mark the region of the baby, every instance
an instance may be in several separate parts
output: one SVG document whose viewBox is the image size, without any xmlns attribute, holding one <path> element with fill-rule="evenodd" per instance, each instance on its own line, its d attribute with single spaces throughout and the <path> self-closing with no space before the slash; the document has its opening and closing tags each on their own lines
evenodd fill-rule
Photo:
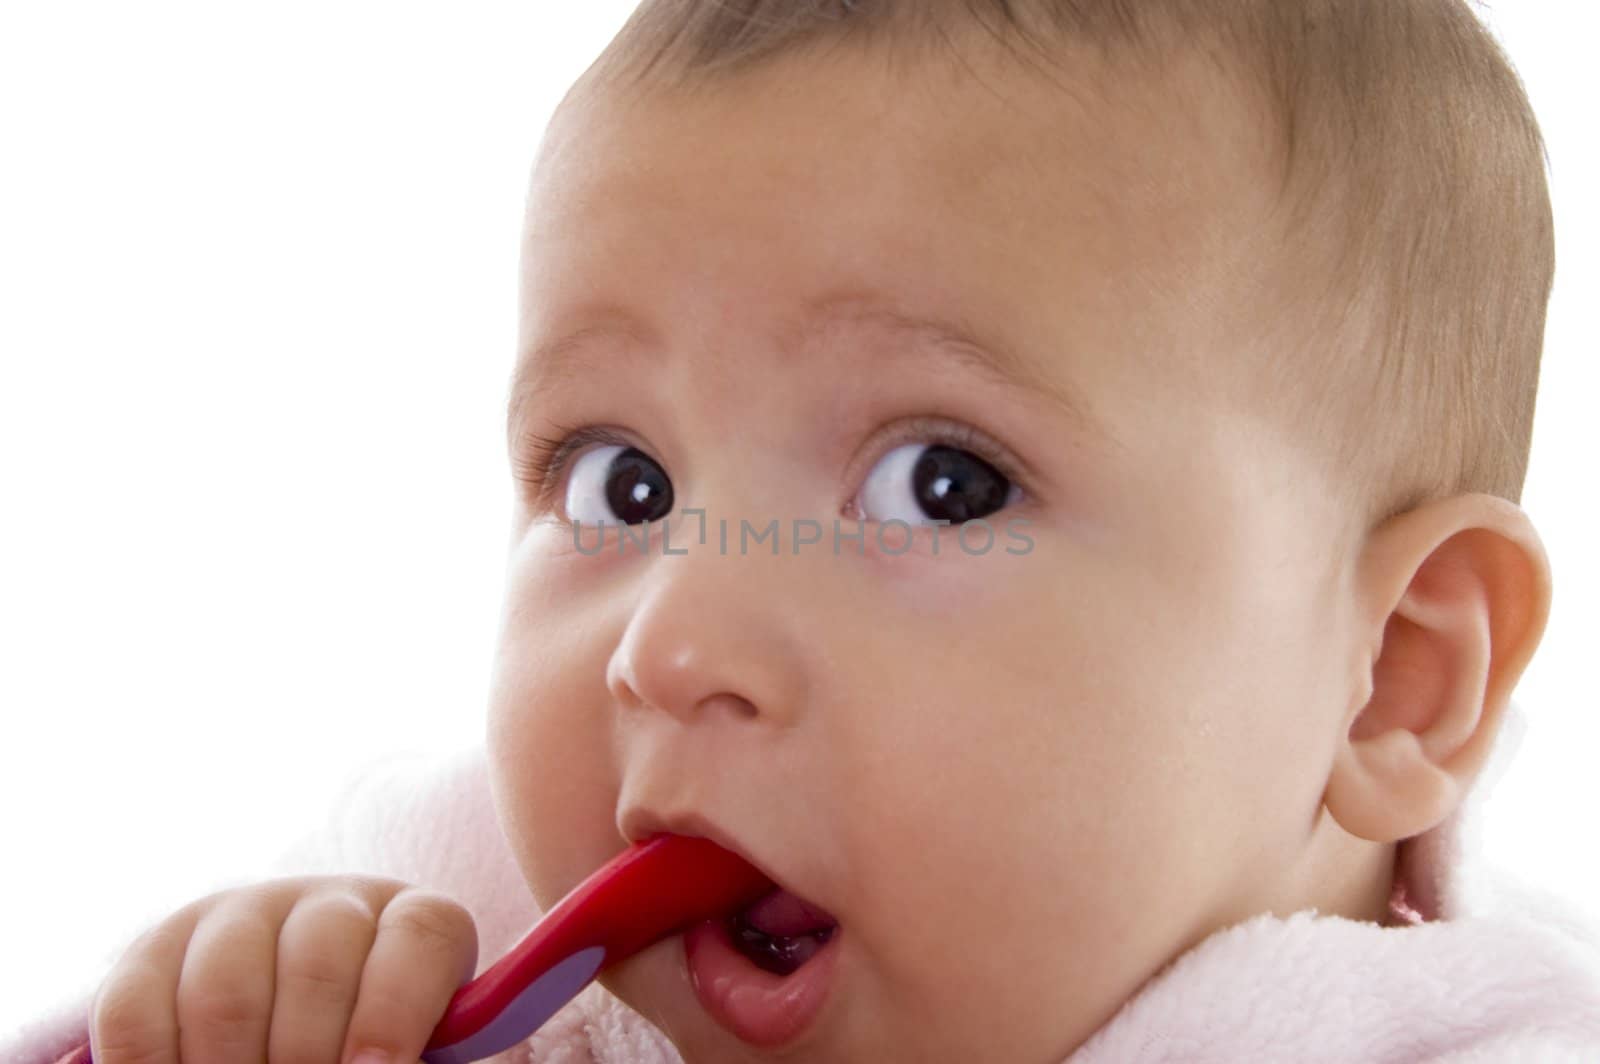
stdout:
<svg viewBox="0 0 1600 1064">
<path fill-rule="evenodd" d="M 1263 913 L 1391 924 L 1399 845 L 1452 816 L 1482 771 L 1550 610 L 1550 564 L 1520 500 L 1554 256 L 1539 130 L 1514 72 L 1462 0 L 1090 0 L 1043 2 L 892 0 L 647 0 L 558 108 L 542 142 L 527 204 L 520 341 L 507 426 L 517 496 L 487 733 L 489 784 L 505 838 L 532 895 L 545 910 L 626 846 L 660 831 L 706 836 L 745 856 L 833 927 L 795 946 L 797 967 L 731 970 L 725 944 L 668 937 L 600 976 L 602 985 L 667 1036 L 686 1061 L 1060 1061 L 1082 1046 L 1158 973 L 1215 933 Z M 191 905 L 132 950 L 99 991 L 92 1027 L 99 1061 L 416 1058 L 451 994 L 478 964 L 471 916 L 442 894 L 355 877 L 282 880 Z"/>
</svg>

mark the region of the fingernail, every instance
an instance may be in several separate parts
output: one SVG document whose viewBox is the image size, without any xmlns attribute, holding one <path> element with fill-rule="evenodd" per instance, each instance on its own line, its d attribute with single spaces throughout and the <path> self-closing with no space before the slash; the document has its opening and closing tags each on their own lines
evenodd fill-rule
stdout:
<svg viewBox="0 0 1600 1064">
<path fill-rule="evenodd" d="M 350 1064 L 391 1064 L 388 1055 L 380 1050 L 368 1049 L 360 1052 L 351 1060 Z"/>
</svg>

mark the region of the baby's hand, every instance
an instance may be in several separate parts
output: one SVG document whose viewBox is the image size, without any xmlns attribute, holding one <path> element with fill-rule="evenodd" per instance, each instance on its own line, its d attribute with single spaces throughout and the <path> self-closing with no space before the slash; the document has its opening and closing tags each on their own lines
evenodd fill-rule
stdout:
<svg viewBox="0 0 1600 1064">
<path fill-rule="evenodd" d="M 91 1050 L 95 1064 L 221 1064 L 270 1061 L 298 1064 L 346 1064 L 364 1049 L 380 1050 L 389 1064 L 416 1062 L 455 991 L 474 975 L 478 934 L 469 912 L 445 894 L 374 876 L 303 876 L 222 891 L 189 904 L 141 936 L 121 956 L 95 994 L 90 1021 Z"/>
</svg>

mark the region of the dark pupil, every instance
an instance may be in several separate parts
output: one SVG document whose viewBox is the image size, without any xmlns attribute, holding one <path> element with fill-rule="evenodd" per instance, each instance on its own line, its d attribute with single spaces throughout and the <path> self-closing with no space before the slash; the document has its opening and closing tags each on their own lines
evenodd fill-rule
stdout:
<svg viewBox="0 0 1600 1064">
<path fill-rule="evenodd" d="M 990 465 L 969 452 L 941 445 L 931 445 L 921 454 L 913 471 L 914 494 L 918 503 L 931 519 L 959 523 L 987 516 L 1003 507 L 1010 488 L 1009 481 Z"/>
<path fill-rule="evenodd" d="M 615 456 L 607 471 L 606 488 L 607 500 L 612 510 L 625 525 L 657 520 L 670 512 L 673 505 L 671 485 L 664 472 L 656 463 L 637 449 L 629 448 Z"/>
</svg>

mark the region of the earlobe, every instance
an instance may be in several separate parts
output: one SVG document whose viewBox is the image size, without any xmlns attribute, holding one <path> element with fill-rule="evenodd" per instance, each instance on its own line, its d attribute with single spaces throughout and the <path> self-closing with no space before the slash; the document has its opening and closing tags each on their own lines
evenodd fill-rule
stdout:
<svg viewBox="0 0 1600 1064">
<path fill-rule="evenodd" d="M 1444 820 L 1460 801 L 1463 790 L 1455 775 L 1438 766 L 1426 752 L 1416 734 L 1398 726 L 1371 738 L 1349 740 L 1340 747 L 1323 802 L 1345 831 L 1359 838 L 1380 842 L 1393 842 L 1420 833 Z"/>
<path fill-rule="evenodd" d="M 1551 584 L 1548 560 L 1536 531 L 1520 507 L 1496 496 L 1470 494 L 1432 501 L 1385 522 L 1367 539 L 1355 588 L 1369 641 L 1370 680 L 1341 740 L 1323 800 L 1330 814 L 1352 835 L 1389 843 L 1424 832 L 1449 816 L 1470 789 L 1492 750 L 1506 703 L 1541 637 L 1548 617 Z"/>
</svg>

